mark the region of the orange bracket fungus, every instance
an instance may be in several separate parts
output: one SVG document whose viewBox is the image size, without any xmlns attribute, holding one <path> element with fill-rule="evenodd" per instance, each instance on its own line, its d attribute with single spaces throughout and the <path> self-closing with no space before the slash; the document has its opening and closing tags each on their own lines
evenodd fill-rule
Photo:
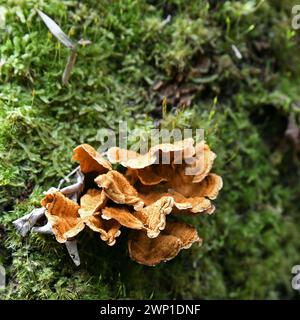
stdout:
<svg viewBox="0 0 300 320">
<path fill-rule="evenodd" d="M 201 246 L 202 240 L 198 235 L 196 228 L 180 220 L 181 215 L 198 216 L 202 214 L 213 214 L 215 207 L 212 201 L 217 198 L 219 192 L 222 187 L 222 178 L 211 171 L 216 156 L 204 141 L 194 144 L 194 139 L 190 138 L 172 143 L 160 144 L 153 147 L 145 154 L 141 154 L 134 151 L 113 147 L 106 152 L 107 160 L 88 144 L 79 145 L 74 149 L 73 160 L 78 161 L 79 165 L 72 173 L 62 180 L 57 188 L 52 188 L 46 192 L 44 197 L 41 201 L 41 208 L 36 208 L 30 213 L 13 222 L 17 230 L 24 238 L 30 231 L 54 236 L 59 243 L 65 244 L 70 255 L 76 265 L 81 264 L 77 247 L 76 236 L 86 228 L 90 229 L 99 234 L 99 239 L 111 246 L 115 244 L 123 228 L 130 229 L 128 244 L 128 252 L 131 259 L 143 265 L 154 266 L 161 262 L 171 260 L 183 249 L 188 249 L 195 243 Z M 60 188 L 72 176 L 76 176 L 76 182 L 68 187 Z M 122 173 L 113 169 L 112 164 L 118 164 L 123 167 Z"/>
</svg>

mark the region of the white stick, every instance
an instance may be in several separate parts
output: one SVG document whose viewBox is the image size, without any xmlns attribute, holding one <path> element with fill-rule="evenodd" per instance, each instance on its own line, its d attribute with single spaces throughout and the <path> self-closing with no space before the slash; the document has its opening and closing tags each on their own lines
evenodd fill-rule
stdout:
<svg viewBox="0 0 300 320">
<path fill-rule="evenodd" d="M 38 220 L 44 216 L 45 214 L 45 208 L 36 208 L 31 211 L 31 212 L 20 218 L 14 221 L 13 220 L 13 224 L 22 237 L 25 237 Z"/>
<path fill-rule="evenodd" d="M 80 264 L 80 258 L 77 246 L 77 241 L 75 240 L 69 240 L 65 242 L 66 247 L 71 258 L 76 266 L 79 266 Z"/>
<path fill-rule="evenodd" d="M 31 230 L 31 232 L 33 232 L 41 234 L 46 234 L 53 235 L 52 227 L 51 226 L 50 222 L 47 222 L 47 224 L 43 226 L 39 227 L 33 227 Z"/>
</svg>

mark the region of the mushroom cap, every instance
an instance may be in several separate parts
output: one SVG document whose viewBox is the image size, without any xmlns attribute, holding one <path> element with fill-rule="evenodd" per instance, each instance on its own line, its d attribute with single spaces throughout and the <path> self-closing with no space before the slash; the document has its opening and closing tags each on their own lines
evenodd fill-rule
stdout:
<svg viewBox="0 0 300 320">
<path fill-rule="evenodd" d="M 110 148 L 107 152 L 107 157 L 111 163 L 119 163 L 128 168 L 135 169 L 142 169 L 159 162 L 159 155 L 162 154 L 163 159 L 169 157 L 172 153 L 172 158 L 179 162 L 183 158 L 188 158 L 192 157 L 195 153 L 195 148 L 193 147 L 194 141 L 192 138 L 189 138 L 184 140 L 173 143 L 167 143 L 159 144 L 155 146 L 151 147 L 148 153 L 142 154 L 137 152 L 124 149 L 116 147 Z"/>
<path fill-rule="evenodd" d="M 86 194 L 83 195 L 80 199 L 80 204 L 79 215 L 82 217 L 90 216 L 104 207 L 107 201 L 107 198 L 104 191 L 103 190 L 93 189 L 89 189 Z"/>
<path fill-rule="evenodd" d="M 105 174 L 99 175 L 95 180 L 98 186 L 103 189 L 107 197 L 113 201 L 118 204 L 125 204 L 134 206 L 135 210 L 141 209 L 144 205 L 143 201 L 139 198 L 138 193 L 136 190 L 128 181 L 122 174 L 115 170 L 111 170 Z"/>
<path fill-rule="evenodd" d="M 129 210 L 129 208 L 124 206 L 118 207 L 105 207 L 102 211 L 102 218 L 107 220 L 114 219 L 120 223 L 121 225 L 131 229 L 143 230 L 146 231 L 148 237 L 153 238 L 158 236 L 161 230 L 165 229 L 166 221 L 166 215 L 170 214 L 172 210 L 174 202 L 172 197 L 163 197 L 158 200 L 150 205 L 138 211 L 133 212 Z"/>
<path fill-rule="evenodd" d="M 95 232 L 96 232 L 100 233 L 100 236 L 101 240 L 105 241 L 109 246 L 113 246 L 116 242 L 116 238 L 121 234 L 120 228 L 121 226 L 119 222 L 113 219 L 112 219 L 108 221 L 101 218 L 100 213 L 97 215 L 91 216 L 87 218 L 86 217 L 85 223 L 89 228 Z"/>
<path fill-rule="evenodd" d="M 168 182 L 153 186 L 144 186 L 138 183 L 136 187 L 139 192 L 139 196 L 146 205 L 150 205 L 162 197 L 172 197 L 174 201 L 174 206 L 173 213 L 191 214 L 204 213 L 209 214 L 213 213 L 215 208 L 211 201 L 217 197 L 219 190 L 223 187 L 223 182 L 221 177 L 215 174 L 209 173 L 206 178 L 199 183 L 186 182 L 185 180 L 182 180 L 181 175 L 174 175 L 172 179 Z"/>
<path fill-rule="evenodd" d="M 79 232 L 83 230 L 85 226 L 83 221 L 80 218 L 78 213 L 79 205 L 73 201 L 64 196 L 61 192 L 57 191 L 57 192 L 47 194 L 41 201 L 41 205 L 46 208 L 45 214 L 51 226 L 56 239 L 58 242 L 63 243 L 67 241 L 70 236 L 68 236 L 68 233 L 72 233 L 73 236 L 77 235 Z"/>
<path fill-rule="evenodd" d="M 172 259 L 183 249 L 187 249 L 191 247 L 193 243 L 202 243 L 202 241 L 199 237 L 195 228 L 182 222 L 174 222 L 168 221 L 166 228 L 157 238 L 150 238 L 144 233 L 140 231 L 136 231 L 133 236 L 128 242 L 128 249 L 130 257 L 135 261 L 141 264 L 149 266 L 154 266 L 163 261 L 167 261 Z"/>
<path fill-rule="evenodd" d="M 156 238 L 152 239 L 147 237 L 147 235 L 141 232 L 137 232 L 135 238 L 128 241 L 128 249 L 130 258 L 135 261 L 141 264 L 149 266 L 154 266 L 158 264 L 163 261 L 167 261 L 173 259 L 177 255 L 180 250 L 181 246 L 181 242 L 178 238 L 171 235 L 160 235 Z"/>
<path fill-rule="evenodd" d="M 150 238 L 154 238 L 158 236 L 163 229 L 164 231 L 166 224 L 166 215 L 170 214 L 173 208 L 174 202 L 173 198 L 164 196 L 159 199 L 151 204 L 145 207 L 141 210 L 136 212 L 136 216 L 143 222 L 146 228 L 147 232 L 147 236 Z"/>
<path fill-rule="evenodd" d="M 93 147 L 88 144 L 82 144 L 78 146 L 73 150 L 73 157 L 72 159 L 80 162 L 80 166 L 82 173 L 96 172 L 99 174 L 104 173 L 112 169 L 110 162 L 103 158 Z"/>
<path fill-rule="evenodd" d="M 64 244 L 67 240 L 76 236 L 84 229 L 86 225 L 95 232 L 99 232 L 101 239 L 109 245 L 113 245 L 116 241 L 115 238 L 119 236 L 120 232 L 119 230 L 121 225 L 115 220 L 107 221 L 103 220 L 100 216 L 100 212 L 94 212 L 92 215 L 90 211 L 83 211 L 82 216 L 79 215 L 80 206 L 78 204 L 64 196 L 59 190 L 58 192 L 50 193 L 45 196 L 41 203 L 46 209 L 46 216 L 51 225 L 54 234 L 57 241 Z M 95 191 L 91 192 L 96 194 Z M 91 195 L 90 191 L 89 197 Z"/>
<path fill-rule="evenodd" d="M 123 206 L 121 207 L 107 207 L 102 210 L 102 218 L 107 220 L 114 219 L 120 223 L 121 225 L 131 229 L 143 229 L 144 227 L 143 223 L 132 213 L 130 211 L 128 207 Z"/>
</svg>

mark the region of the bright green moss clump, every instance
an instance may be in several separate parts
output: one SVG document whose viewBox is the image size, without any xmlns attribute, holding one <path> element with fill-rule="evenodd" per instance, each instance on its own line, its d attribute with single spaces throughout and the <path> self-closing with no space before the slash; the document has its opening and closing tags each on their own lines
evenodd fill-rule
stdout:
<svg viewBox="0 0 300 320">
<path fill-rule="evenodd" d="M 298 296 L 290 285 L 292 265 L 299 264 L 300 237 L 299 220 L 300 172 L 291 147 L 284 137 L 288 115 L 292 112 L 299 115 L 300 85 L 299 31 L 291 30 L 291 8 L 293 1 L 171 1 L 87 1 L 83 4 L 75 1 L 26 1 L 0 0 L 0 13 L 1 28 L 0 41 L 0 264 L 6 266 L 8 282 L 7 290 L 0 293 L 1 298 L 46 299 L 83 298 L 94 299 L 117 298 L 291 298 Z M 224 187 L 218 199 L 216 213 L 211 217 L 198 217 L 197 222 L 199 235 L 204 238 L 204 245 L 182 253 L 171 262 L 151 268 L 138 265 L 128 259 L 124 233 L 114 248 L 107 247 L 89 232 L 83 232 L 79 241 L 82 264 L 78 269 L 73 265 L 65 249 L 51 238 L 33 235 L 22 241 L 10 223 L 37 205 L 44 189 L 56 185 L 60 179 L 73 168 L 70 159 L 73 147 L 85 141 L 96 147 L 100 146 L 102 130 L 117 128 L 120 119 L 127 121 L 129 129 L 143 128 L 146 134 L 162 118 L 159 92 L 153 90 L 153 84 L 160 80 L 167 84 L 175 84 L 180 88 L 193 88 L 191 106 L 185 108 L 168 105 L 168 111 L 163 116 L 162 127 L 206 128 L 207 139 L 218 156 L 215 171 L 223 177 Z M 77 61 L 68 86 L 62 87 L 60 79 L 69 53 L 49 33 L 35 12 L 35 8 L 41 9 L 55 20 L 71 38 L 91 40 L 91 45 L 80 47 Z M 240 60 L 232 46 L 236 47 L 242 56 Z M 167 101 L 171 101 L 175 91 L 169 94 Z"/>
</svg>

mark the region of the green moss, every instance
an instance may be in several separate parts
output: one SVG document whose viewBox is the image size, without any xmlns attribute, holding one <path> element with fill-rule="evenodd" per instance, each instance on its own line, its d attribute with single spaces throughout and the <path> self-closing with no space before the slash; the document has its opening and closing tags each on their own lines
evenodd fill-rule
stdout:
<svg viewBox="0 0 300 320">
<path fill-rule="evenodd" d="M 293 105 L 293 112 L 299 113 L 299 32 L 291 30 L 290 8 L 294 1 L 167 1 L 87 1 L 83 2 L 54 0 L 47 3 L 41 0 L 20 1 L 2 0 L 0 5 L 6 8 L 4 32 L 0 35 L 0 222 L 0 263 L 6 266 L 8 277 L 7 291 L 0 293 L 1 298 L 35 299 L 176 298 L 296 298 L 290 284 L 292 265 L 297 264 L 300 242 L 298 218 L 299 212 L 299 167 L 293 162 L 291 149 L 283 138 L 288 115 Z M 197 226 L 205 245 L 181 253 L 176 259 L 153 268 L 140 266 L 128 258 L 124 232 L 115 247 L 107 247 L 91 232 L 83 232 L 78 239 L 82 265 L 77 269 L 71 262 L 64 247 L 48 237 L 33 235 L 23 240 L 16 234 L 10 222 L 37 206 L 44 190 L 56 184 L 76 165 L 70 161 L 72 150 L 78 143 L 87 142 L 98 148 L 105 128 L 116 129 L 120 120 L 127 121 L 131 134 L 129 143 L 133 143 L 136 137 L 136 129 L 141 129 L 146 138 L 159 119 L 151 118 L 155 111 L 162 109 L 161 103 L 153 93 L 152 85 L 159 80 L 186 86 L 198 86 L 190 108 L 173 108 L 169 104 L 161 122 L 163 128 L 204 128 L 207 140 L 218 155 L 215 171 L 223 177 L 224 187 L 216 203 L 216 213 L 208 217 L 199 217 L 187 220 Z M 68 86 L 61 86 L 61 77 L 69 52 L 51 36 L 35 12 L 35 8 L 41 9 L 55 20 L 72 39 L 89 39 L 92 45 L 80 47 L 77 61 Z M 231 46 L 237 47 L 243 58 L 238 60 Z M 204 58 L 208 59 L 208 67 L 201 64 Z"/>
</svg>

